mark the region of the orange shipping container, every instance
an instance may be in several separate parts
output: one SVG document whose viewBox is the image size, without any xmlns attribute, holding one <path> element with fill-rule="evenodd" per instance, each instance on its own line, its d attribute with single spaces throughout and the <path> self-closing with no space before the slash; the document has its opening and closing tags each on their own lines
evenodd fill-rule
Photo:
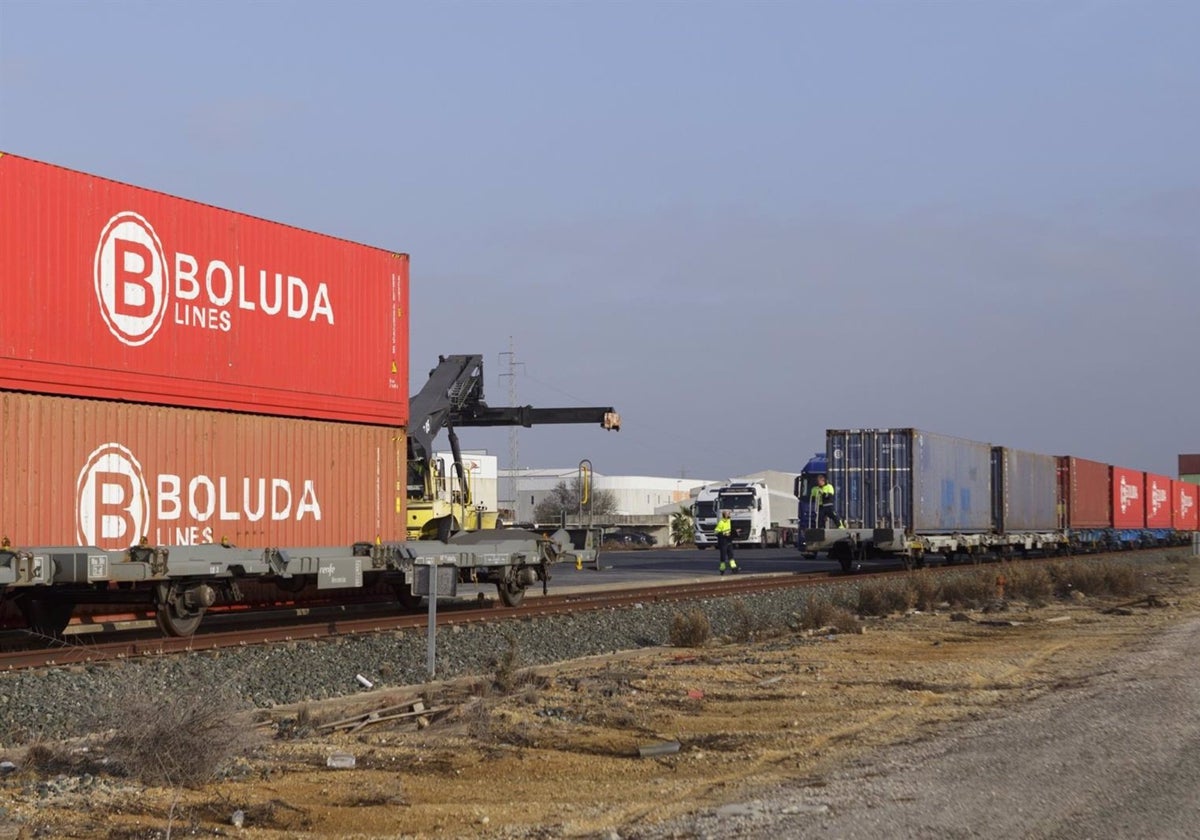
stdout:
<svg viewBox="0 0 1200 840">
<path fill-rule="evenodd" d="M 0 391 L 0 435 L 4 467 L 0 481 L 0 532 L 16 545 L 88 545 L 121 550 L 145 538 L 155 545 L 181 545 L 229 541 L 240 547 L 347 545 L 360 541 L 404 539 L 405 437 L 399 428 L 25 394 Z"/>
</svg>

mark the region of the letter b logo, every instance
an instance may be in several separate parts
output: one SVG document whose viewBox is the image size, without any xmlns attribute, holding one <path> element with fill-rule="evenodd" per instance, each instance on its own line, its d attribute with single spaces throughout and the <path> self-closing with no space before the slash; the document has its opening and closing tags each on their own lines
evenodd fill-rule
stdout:
<svg viewBox="0 0 1200 840">
<path fill-rule="evenodd" d="M 94 450 L 89 456 L 77 479 L 76 496 L 77 513 L 76 526 L 77 539 L 81 545 L 93 545 L 106 549 L 120 549 L 135 545 L 149 530 L 150 500 L 140 463 L 128 449 L 116 443 L 108 443 Z"/>
<path fill-rule="evenodd" d="M 153 228 L 144 218 L 133 212 L 123 212 L 110 219 L 101 236 L 95 255 L 94 280 L 96 293 L 102 316 L 110 330 L 119 341 L 130 346 L 139 346 L 148 342 L 156 333 L 162 324 L 167 307 L 169 292 L 168 270 L 164 250 Z"/>
</svg>

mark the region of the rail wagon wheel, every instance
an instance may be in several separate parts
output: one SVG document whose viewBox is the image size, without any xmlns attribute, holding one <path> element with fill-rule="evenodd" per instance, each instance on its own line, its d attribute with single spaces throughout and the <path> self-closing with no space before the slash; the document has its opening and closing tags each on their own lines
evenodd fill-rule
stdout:
<svg viewBox="0 0 1200 840">
<path fill-rule="evenodd" d="M 422 602 L 422 596 L 413 593 L 410 585 L 406 582 L 401 582 L 393 584 L 393 590 L 402 608 L 406 610 L 415 610 L 419 608 Z"/>
<path fill-rule="evenodd" d="M 74 610 L 74 602 L 55 599 L 35 598 L 26 596 L 17 599 L 17 606 L 25 619 L 30 633 L 52 639 L 61 640 Z"/>
<path fill-rule="evenodd" d="M 159 586 L 156 608 L 156 621 L 161 631 L 166 635 L 176 637 L 186 637 L 195 633 L 207 609 L 215 599 L 215 593 L 205 585 L 188 590 L 178 587 Z"/>
<path fill-rule="evenodd" d="M 174 607 L 168 604 L 158 605 L 156 612 L 156 622 L 161 631 L 166 635 L 174 637 L 186 637 L 194 634 L 198 628 L 204 613 L 203 609 L 191 614 L 180 615 Z"/>
<path fill-rule="evenodd" d="M 514 608 L 520 606 L 524 598 L 526 588 L 517 583 L 513 582 L 499 581 L 497 585 L 498 594 L 501 601 L 507 607 Z"/>
</svg>

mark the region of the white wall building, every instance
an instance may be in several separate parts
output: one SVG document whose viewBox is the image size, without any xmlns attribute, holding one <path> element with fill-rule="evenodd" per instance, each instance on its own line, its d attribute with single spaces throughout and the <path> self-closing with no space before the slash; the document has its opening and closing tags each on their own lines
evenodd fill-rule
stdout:
<svg viewBox="0 0 1200 840">
<path fill-rule="evenodd" d="M 713 482 L 699 479 L 641 476 L 611 476 L 593 473 L 593 490 L 609 491 L 615 496 L 617 515 L 652 515 L 665 505 L 676 511 L 679 505 L 689 505 L 697 489 Z M 578 467 L 555 469 L 522 469 L 515 472 L 505 469 L 499 470 L 499 481 L 505 496 L 503 506 L 508 507 L 509 481 L 515 477 L 516 495 L 516 521 L 521 522 L 532 522 L 534 509 L 562 481 L 571 487 L 579 474 Z"/>
</svg>

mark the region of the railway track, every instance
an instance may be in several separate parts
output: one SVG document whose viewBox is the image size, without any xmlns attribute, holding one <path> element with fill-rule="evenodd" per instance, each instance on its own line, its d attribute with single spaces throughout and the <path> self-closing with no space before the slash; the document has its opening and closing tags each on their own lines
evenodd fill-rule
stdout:
<svg viewBox="0 0 1200 840">
<path fill-rule="evenodd" d="M 395 602 L 347 608 L 277 611 L 264 622 L 262 613 L 248 611 L 213 617 L 195 635 L 183 638 L 163 637 L 149 620 L 131 629 L 74 634 L 52 645 L 0 651 L 0 671 L 25 669 L 95 665 L 133 659 L 261 645 L 307 641 L 427 628 L 428 611 L 397 613 Z M 522 607 L 510 608 L 480 594 L 478 601 L 439 602 L 436 617 L 438 627 L 554 616 L 579 612 L 627 608 L 639 604 L 748 596 L 771 591 L 912 574 L 902 567 L 859 572 L 853 576 L 832 572 L 742 574 L 704 580 L 652 585 L 634 585 L 573 591 L 528 599 Z M 960 570 L 962 564 L 927 566 L 928 571 L 935 574 Z M 1010 560 L 1004 562 L 1049 562 L 1063 558 L 1047 557 Z"/>
<path fill-rule="evenodd" d="M 131 630 L 76 634 L 50 646 L 0 652 L 0 670 L 91 665 L 133 659 L 256 645 L 315 640 L 425 628 L 428 623 L 428 611 L 397 614 L 394 603 L 385 609 L 298 616 L 281 625 L 278 615 L 272 619 L 273 626 L 227 627 L 228 620 L 215 619 L 194 636 L 183 638 L 164 637 L 155 629 L 141 626 Z M 527 601 L 521 608 L 508 608 L 491 599 L 438 605 L 436 618 L 439 627 L 551 616 L 590 610 L 618 609 L 640 603 L 678 601 L 737 596 L 827 582 L 834 576 L 825 573 L 800 577 L 787 574 L 746 575 L 709 582 L 643 586 L 549 595 Z M 251 619 L 254 614 L 245 613 L 236 617 L 240 623 Z"/>
</svg>

